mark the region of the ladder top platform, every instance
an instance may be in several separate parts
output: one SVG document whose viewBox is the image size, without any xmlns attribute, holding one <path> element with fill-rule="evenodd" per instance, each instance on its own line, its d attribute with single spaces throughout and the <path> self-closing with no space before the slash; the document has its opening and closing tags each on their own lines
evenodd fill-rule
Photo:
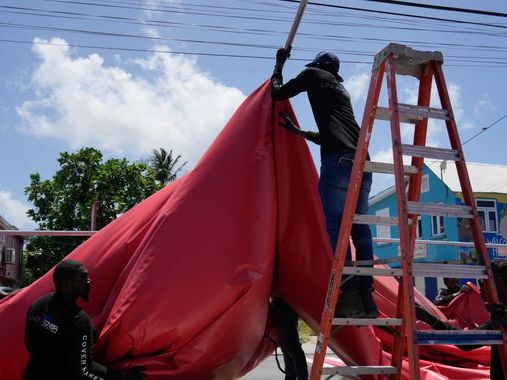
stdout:
<svg viewBox="0 0 507 380">
<path fill-rule="evenodd" d="M 419 77 L 421 65 L 428 63 L 431 61 L 436 61 L 442 63 L 444 62 L 443 55 L 440 51 L 421 51 L 413 49 L 405 45 L 393 43 L 389 43 L 386 47 L 376 54 L 374 61 L 374 69 L 378 68 L 380 64 L 384 62 L 387 57 L 392 53 L 398 74 Z"/>
</svg>

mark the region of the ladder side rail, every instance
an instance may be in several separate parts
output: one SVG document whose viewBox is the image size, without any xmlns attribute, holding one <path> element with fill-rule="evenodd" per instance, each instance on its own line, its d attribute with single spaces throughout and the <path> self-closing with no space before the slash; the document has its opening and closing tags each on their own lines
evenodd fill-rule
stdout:
<svg viewBox="0 0 507 380">
<path fill-rule="evenodd" d="M 442 107 L 448 109 L 449 118 L 446 123 L 452 149 L 457 150 L 460 160 L 455 162 L 462 191 L 465 203 L 471 207 L 473 217 L 470 221 L 472 234 L 477 252 L 481 254 L 488 277 L 484 282 L 485 292 L 488 302 L 493 303 L 499 303 L 499 299 L 491 267 L 491 263 L 484 239 L 476 204 L 467 169 L 455 119 L 442 68 L 440 63 L 434 62 L 435 79 Z M 507 331 L 502 326 L 500 330 L 502 333 L 504 344 L 498 346 L 501 361 L 504 374 L 507 374 Z"/>
<path fill-rule="evenodd" d="M 311 380 L 320 380 L 332 325 L 335 307 L 339 294 L 343 268 L 346 260 L 346 254 L 349 244 L 351 231 L 361 184 L 364 167 L 368 152 L 368 148 L 372 130 L 382 82 L 385 68 L 384 63 L 377 68 L 373 70 L 368 93 L 368 98 L 363 116 L 361 128 L 350 180 L 338 238 L 338 242 L 334 255 L 328 290 L 321 317 L 320 329 L 315 351 L 310 377 Z"/>
<path fill-rule="evenodd" d="M 431 90 L 433 74 L 433 65 L 424 65 L 422 69 L 421 77 L 419 85 L 418 102 L 418 106 L 429 107 L 431 98 Z M 411 166 L 417 167 L 417 175 L 411 176 L 409 180 L 408 201 L 413 201 L 417 202 L 420 200 L 422 177 L 422 171 L 424 163 L 424 157 L 412 157 Z M 428 122 L 428 118 L 424 118 L 416 123 L 414 132 L 413 145 L 425 146 L 427 137 Z M 418 227 L 418 215 L 413 214 L 409 216 L 413 222 L 409 226 L 409 234 L 410 242 L 413 242 L 415 247 L 416 232 Z"/>
<path fill-rule="evenodd" d="M 419 84 L 418 101 L 418 106 L 429 107 L 431 98 L 431 90 L 433 74 L 433 69 L 432 65 L 423 65 Z M 419 201 L 421 192 L 422 172 L 424 161 L 424 157 L 412 157 L 411 165 L 417 169 L 417 174 L 410 177 L 409 183 L 408 198 L 409 201 Z M 393 346 L 392 361 L 392 365 L 401 368 L 404 351 L 404 340 L 403 327 L 397 327 L 395 339 L 397 344 Z M 415 122 L 413 145 L 425 146 L 426 142 L 428 123 L 428 118 L 424 118 Z M 409 237 L 410 247 L 409 252 L 413 252 L 415 248 L 415 242 L 418 225 L 418 215 L 413 214 L 408 216 L 413 221 L 409 225 Z M 397 311 L 400 317 L 404 307 L 403 286 L 401 281 L 398 288 Z M 409 305 L 413 306 L 412 301 Z"/>
<path fill-rule="evenodd" d="M 414 299 L 412 264 L 412 255 L 410 251 L 411 245 L 409 238 L 407 202 L 405 190 L 405 181 L 403 171 L 403 159 L 401 147 L 402 143 L 401 138 L 397 91 L 396 88 L 396 75 L 394 58 L 392 54 L 387 57 L 386 68 L 386 74 L 388 93 L 389 107 L 391 115 L 391 133 L 393 149 L 393 157 L 395 169 L 395 181 L 397 192 L 397 207 L 399 222 L 399 226 L 401 262 L 402 267 L 403 307 L 404 320 L 402 334 L 405 333 L 406 337 L 410 378 L 416 380 L 420 379 L 418 348 L 416 344 L 415 312 L 415 308 L 406 301 Z M 401 336 L 398 342 L 404 342 Z M 402 347 L 397 353 L 403 352 Z M 396 376 L 401 377 L 400 371 Z"/>
<path fill-rule="evenodd" d="M 392 377 L 394 379 L 401 379 L 401 371 L 403 364 L 403 357 L 404 357 L 406 341 L 404 332 L 405 328 L 405 322 L 403 316 L 403 301 L 404 295 L 403 290 L 402 281 L 400 278 L 399 282 L 397 299 L 396 318 L 402 319 L 402 326 L 394 326 L 393 330 L 394 330 L 393 338 L 392 353 L 391 365 L 401 370 L 397 374 Z"/>
<path fill-rule="evenodd" d="M 457 150 L 461 160 L 455 162 L 462 191 L 465 204 L 471 207 L 473 216 L 470 220 L 471 229 L 475 247 L 477 251 L 482 257 L 489 279 L 493 279 L 493 275 L 482 229 L 480 225 L 480 221 L 472 188 L 464 158 L 464 154 L 462 148 L 453 112 L 451 103 L 442 69 L 440 64 L 435 64 L 435 79 L 442 107 L 447 109 L 450 117 L 446 122 L 451 145 L 453 149 Z M 485 289 L 488 302 L 499 302 L 498 294 L 494 285 L 490 286 L 486 280 Z"/>
</svg>

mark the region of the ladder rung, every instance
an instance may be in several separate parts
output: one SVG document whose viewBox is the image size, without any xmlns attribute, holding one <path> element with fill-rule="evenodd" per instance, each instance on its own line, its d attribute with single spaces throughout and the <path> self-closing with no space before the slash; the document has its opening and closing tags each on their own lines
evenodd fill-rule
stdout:
<svg viewBox="0 0 507 380">
<path fill-rule="evenodd" d="M 434 108 L 415 105 L 408 104 L 398 103 L 399 118 L 400 122 L 405 123 L 414 123 L 425 118 L 429 118 L 445 120 L 449 119 L 449 114 L 447 110 Z M 380 120 L 390 120 L 389 108 L 382 107 L 378 107 L 376 111 L 376 118 Z"/>
<path fill-rule="evenodd" d="M 388 375 L 397 374 L 398 370 L 392 366 L 345 366 L 341 367 L 330 367 L 322 369 L 322 375 L 340 375 L 344 376 L 363 375 L 373 375 L 377 374 L 382 375 Z"/>
<path fill-rule="evenodd" d="M 358 267 L 344 266 L 342 273 L 346 275 L 369 276 L 402 276 L 402 269 L 384 268 Z"/>
<path fill-rule="evenodd" d="M 482 279 L 488 278 L 486 270 L 484 266 L 476 265 L 443 264 L 423 263 L 414 263 L 412 268 L 414 276 L 427 277 L 469 278 Z"/>
<path fill-rule="evenodd" d="M 365 172 L 382 173 L 387 174 L 394 174 L 394 165 L 389 163 L 378 162 L 366 161 L 364 169 Z M 415 175 L 419 172 L 415 166 L 404 165 L 404 174 L 409 175 Z"/>
<path fill-rule="evenodd" d="M 373 215 L 363 214 L 356 214 L 354 217 L 353 222 L 357 224 L 365 224 L 388 225 L 398 225 L 398 218 L 396 217 L 386 217 Z"/>
<path fill-rule="evenodd" d="M 402 326 L 402 319 L 394 318 L 333 318 L 332 323 L 334 325 L 338 325 L 345 326 L 343 325 L 358 326 Z"/>
<path fill-rule="evenodd" d="M 503 344 L 502 335 L 500 331 L 490 330 L 440 330 L 438 331 L 428 330 L 417 331 L 417 344 L 422 345 L 444 344 L 451 345 L 499 345 Z"/>
<path fill-rule="evenodd" d="M 408 156 L 421 157 L 435 159 L 446 160 L 459 161 L 459 156 L 457 150 L 441 148 L 413 145 L 401 144 L 402 154 Z"/>
<path fill-rule="evenodd" d="M 414 276 L 421 277 L 443 277 L 466 278 L 477 278 L 483 279 L 488 277 L 484 266 L 472 265 L 439 264 L 438 264 L 414 263 L 412 267 L 412 272 Z M 343 269 L 343 275 L 370 276 L 402 276 L 402 270 L 399 268 L 377 268 L 353 266 L 345 266 Z"/>
<path fill-rule="evenodd" d="M 466 205 L 453 205 L 438 203 L 424 203 L 408 201 L 407 204 L 407 212 L 410 214 L 418 214 L 440 216 L 453 217 L 468 218 L 472 218 L 473 216 L 471 207 Z"/>
</svg>

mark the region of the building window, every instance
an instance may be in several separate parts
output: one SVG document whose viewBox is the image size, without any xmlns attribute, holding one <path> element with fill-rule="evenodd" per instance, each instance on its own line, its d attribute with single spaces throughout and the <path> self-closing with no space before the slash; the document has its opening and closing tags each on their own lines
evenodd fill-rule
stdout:
<svg viewBox="0 0 507 380">
<path fill-rule="evenodd" d="M 11 248 L 7 248 L 5 252 L 5 263 L 8 264 L 15 264 L 16 262 L 16 253 L 15 249 Z"/>
<path fill-rule="evenodd" d="M 432 236 L 436 236 L 445 234 L 444 221 L 444 217 L 442 216 L 432 216 Z"/>
<path fill-rule="evenodd" d="M 422 224 L 422 220 L 421 216 L 418 216 L 417 225 L 416 235 L 416 239 L 421 239 L 423 235 Z"/>
<path fill-rule="evenodd" d="M 421 186 L 421 193 L 424 193 L 429 191 L 430 189 L 429 179 L 429 175 L 424 175 L 423 177 L 422 175 Z"/>
<path fill-rule="evenodd" d="M 476 202 L 482 230 L 484 232 L 498 232 L 497 219 L 497 215 L 496 200 L 484 199 L 477 199 Z"/>
<path fill-rule="evenodd" d="M 390 226 L 386 225 L 377 225 L 376 230 L 377 234 L 377 238 L 389 238 L 391 237 L 390 230 Z M 385 208 L 383 209 L 377 210 L 375 214 L 377 216 L 386 217 L 390 217 L 389 208 Z M 388 244 L 388 242 L 381 242 L 378 244 Z"/>
</svg>

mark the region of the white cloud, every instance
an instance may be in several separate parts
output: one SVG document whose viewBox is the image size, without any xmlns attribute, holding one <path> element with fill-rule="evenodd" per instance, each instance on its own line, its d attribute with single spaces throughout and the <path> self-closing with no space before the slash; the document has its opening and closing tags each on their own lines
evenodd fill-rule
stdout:
<svg viewBox="0 0 507 380">
<path fill-rule="evenodd" d="M 476 125 L 472 122 L 466 121 L 462 123 L 461 124 L 461 129 L 464 130 L 468 130 L 475 129 L 476 127 Z"/>
<path fill-rule="evenodd" d="M 484 114 L 484 113 L 488 113 L 495 110 L 495 108 L 492 102 L 488 93 L 484 93 L 481 97 L 477 102 L 474 108 L 474 113 L 476 116 L 480 116 Z"/>
<path fill-rule="evenodd" d="M 454 83 L 449 83 L 448 87 L 448 91 L 455 118 L 459 129 L 464 130 L 468 129 L 473 125 L 470 121 L 466 120 L 466 115 L 463 104 L 462 97 L 462 87 Z M 430 119 L 428 123 L 427 142 L 427 146 L 449 146 L 449 141 L 446 126 L 443 120 Z M 403 87 L 400 92 L 400 101 L 409 104 L 417 104 L 418 96 L 418 82 L 414 82 Z M 442 108 L 439 98 L 435 82 L 432 85 L 430 106 L 436 108 Z M 407 128 L 402 128 L 402 137 L 405 142 L 412 140 L 413 133 Z"/>
<path fill-rule="evenodd" d="M 366 97 L 370 80 L 370 75 L 364 73 L 352 76 L 345 81 L 345 86 L 349 92 L 351 97 L 352 101 L 357 101 Z"/>
<path fill-rule="evenodd" d="M 371 161 L 378 162 L 389 163 L 393 163 L 393 152 L 392 148 L 388 148 L 384 150 L 380 150 L 376 152 L 371 155 Z M 403 161 L 405 165 L 409 165 L 412 159 L 408 156 L 403 156 Z"/>
<path fill-rule="evenodd" d="M 143 14 L 144 22 L 149 21 L 156 17 L 153 16 L 162 14 L 156 10 L 158 9 L 164 9 L 166 10 L 173 6 L 182 4 L 184 0 L 167 0 L 163 3 L 159 0 L 143 0 L 144 9 L 142 13 Z M 162 37 L 161 29 L 154 26 L 149 25 L 145 25 L 142 29 L 146 36 L 157 38 Z"/>
<path fill-rule="evenodd" d="M 381 150 L 376 152 L 372 155 L 371 160 L 377 162 L 381 162 L 392 163 L 393 161 L 393 153 L 391 148 L 387 148 L 389 149 Z"/>
<path fill-rule="evenodd" d="M 0 190 L 0 215 L 11 224 L 15 226 L 19 229 L 34 229 L 36 225 L 27 215 L 26 213 L 29 208 L 29 206 L 18 200 L 9 192 Z"/>
<path fill-rule="evenodd" d="M 461 86 L 451 83 L 448 87 L 449 96 L 454 114 L 458 127 L 463 120 L 465 113 L 464 108 L 463 110 L 461 91 Z M 434 93 L 436 94 L 436 90 Z"/>
<path fill-rule="evenodd" d="M 33 74 L 31 85 L 36 94 L 35 99 L 25 101 L 16 111 L 25 122 L 25 130 L 35 136 L 56 138 L 64 141 L 72 148 L 88 145 L 114 152 L 147 155 L 153 148 L 163 147 L 183 156 L 191 165 L 196 162 L 245 97 L 240 90 L 223 85 L 198 68 L 195 59 L 166 53 L 156 53 L 135 62 L 147 76 L 137 76 L 118 66 L 107 66 L 100 55 L 94 54 L 84 57 L 73 57 L 65 41 L 57 38 L 50 41 L 65 46 L 36 45 L 32 48 L 41 61 Z M 157 46 L 157 50 L 167 48 Z"/>
</svg>

